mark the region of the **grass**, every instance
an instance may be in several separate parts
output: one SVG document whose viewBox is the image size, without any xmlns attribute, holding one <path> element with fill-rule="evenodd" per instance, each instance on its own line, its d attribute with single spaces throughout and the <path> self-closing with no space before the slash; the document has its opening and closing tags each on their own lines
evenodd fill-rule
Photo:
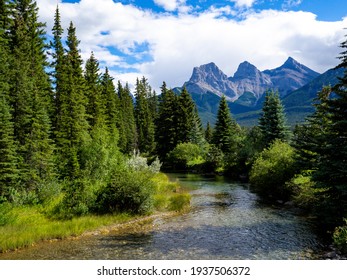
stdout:
<svg viewBox="0 0 347 280">
<path fill-rule="evenodd" d="M 0 221 L 0 248 L 0 252 L 4 252 L 30 246 L 41 241 L 56 239 L 63 239 L 72 236 L 78 236 L 87 231 L 92 231 L 105 226 L 115 225 L 139 218 L 137 216 L 124 213 L 119 214 L 99 215 L 87 215 L 74 218 L 70 220 L 60 220 L 52 218 L 47 215 L 48 209 L 53 205 L 19 206 L 12 208 L 7 207 L 0 210 L 0 216 L 4 217 Z M 178 212 L 188 209 L 190 204 L 190 195 L 182 190 L 177 182 L 170 182 L 168 178 L 165 174 L 160 173 L 154 176 L 153 180 L 156 186 L 156 191 L 153 197 L 154 211 L 162 211 L 160 212 L 174 211 Z"/>
<path fill-rule="evenodd" d="M 4 252 L 10 250 L 30 246 L 35 243 L 46 240 L 55 239 L 62 239 L 71 236 L 77 236 L 86 231 L 94 230 L 103 226 L 126 222 L 133 218 L 129 215 L 125 214 L 99 216 L 91 215 L 70 219 L 72 220 L 54 220 L 47 218 L 42 212 L 42 208 L 35 206 L 37 207 L 26 207 L 14 208 L 12 211 L 17 217 L 12 223 L 5 226 L 0 227 L 0 252 Z"/>
</svg>

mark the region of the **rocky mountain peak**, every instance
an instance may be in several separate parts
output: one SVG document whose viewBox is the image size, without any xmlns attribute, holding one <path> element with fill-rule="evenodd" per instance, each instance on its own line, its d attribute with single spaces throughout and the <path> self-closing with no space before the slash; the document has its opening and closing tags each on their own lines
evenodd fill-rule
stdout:
<svg viewBox="0 0 347 280">
<path fill-rule="evenodd" d="M 239 65 L 237 70 L 235 73 L 233 78 L 236 79 L 240 79 L 256 77 L 259 73 L 260 71 L 253 65 L 247 61 L 244 61 Z"/>
<path fill-rule="evenodd" d="M 214 81 L 227 79 L 227 76 L 219 69 L 215 63 L 211 62 L 212 63 L 205 64 L 198 67 L 194 67 L 192 75 L 190 79 L 190 82 L 198 82 L 204 80 Z"/>
</svg>

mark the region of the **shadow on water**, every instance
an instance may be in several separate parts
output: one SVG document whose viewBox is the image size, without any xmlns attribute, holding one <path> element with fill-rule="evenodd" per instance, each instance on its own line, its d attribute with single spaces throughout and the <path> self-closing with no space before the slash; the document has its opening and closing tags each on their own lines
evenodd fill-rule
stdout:
<svg viewBox="0 0 347 280">
<path fill-rule="evenodd" d="M 128 228 L 124 231 L 111 232 L 107 235 L 94 236 L 42 245 L 8 255 L 9 259 L 312 259 L 321 248 L 319 240 L 311 229 L 310 221 L 303 217 L 299 216 L 293 211 L 263 204 L 255 193 L 251 192 L 248 186 L 231 182 L 222 177 L 204 177 L 197 175 L 190 175 L 170 174 L 171 178 L 179 180 L 182 185 L 190 190 L 192 197 L 192 207 L 189 213 L 169 218 L 158 218 L 143 227 Z"/>
</svg>

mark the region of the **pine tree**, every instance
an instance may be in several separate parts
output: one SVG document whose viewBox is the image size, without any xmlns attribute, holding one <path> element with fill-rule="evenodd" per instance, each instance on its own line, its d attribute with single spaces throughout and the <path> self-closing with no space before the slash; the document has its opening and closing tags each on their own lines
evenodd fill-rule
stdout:
<svg viewBox="0 0 347 280">
<path fill-rule="evenodd" d="M 164 161 L 167 154 L 175 148 L 178 143 L 177 130 L 178 132 L 177 124 L 178 112 L 177 114 L 178 106 L 178 99 L 172 90 L 168 90 L 164 81 L 161 90 L 161 94 L 158 111 L 158 117 L 156 123 L 156 145 L 157 153 L 162 161 Z"/>
<path fill-rule="evenodd" d="M 105 109 L 103 101 L 101 97 L 101 78 L 99 72 L 99 63 L 95 57 L 92 51 L 90 58 L 87 60 L 85 68 L 85 73 L 84 75 L 86 83 L 86 89 L 85 94 L 87 98 L 86 114 L 87 114 L 89 120 L 89 124 L 91 128 L 98 126 L 103 126 L 105 123 Z"/>
<path fill-rule="evenodd" d="M 208 143 L 212 143 L 213 135 L 213 130 L 209 122 L 207 122 L 205 133 L 205 138 Z"/>
<path fill-rule="evenodd" d="M 305 123 L 301 125 L 297 125 L 295 131 L 294 136 L 294 145 L 297 151 L 297 163 L 301 170 L 311 170 L 315 171 L 318 167 L 318 163 L 320 159 L 321 149 L 327 145 L 326 138 L 329 128 L 331 124 L 330 115 L 328 111 L 328 103 L 332 90 L 330 86 L 328 86 L 323 88 L 321 92 L 319 92 L 315 103 L 315 111 L 312 115 L 308 116 Z"/>
<path fill-rule="evenodd" d="M 52 31 L 53 35 L 53 39 L 50 43 L 51 52 L 49 52 L 52 57 L 53 61 L 52 60 L 51 66 L 54 70 L 52 74 L 53 78 L 53 84 L 55 85 L 54 100 L 55 108 L 55 112 L 53 120 L 53 125 L 56 130 L 57 128 L 57 119 L 61 114 L 61 110 L 60 97 L 62 93 L 62 87 L 63 77 L 62 77 L 64 69 L 64 49 L 62 41 L 63 29 L 61 25 L 60 14 L 58 6 L 57 6 L 54 19 L 54 25 Z"/>
<path fill-rule="evenodd" d="M 35 1 L 25 0 L 13 1 L 12 19 L 9 36 L 9 48 L 11 55 L 10 87 L 11 100 L 10 101 L 13 109 L 14 131 L 15 140 L 19 145 L 18 153 L 21 158 L 21 178 L 25 187 L 30 188 L 35 187 L 41 182 L 47 178 L 47 173 L 51 174 L 52 153 L 48 152 L 53 149 L 50 139 L 50 118 L 53 114 L 52 99 L 52 94 L 49 81 L 49 77 L 45 71 L 45 68 L 48 64 L 45 53 L 44 32 L 44 25 L 38 21 L 38 9 Z M 45 145 L 47 149 L 43 153 L 41 149 L 34 149 L 32 144 L 37 134 L 41 142 L 37 145 Z M 41 121 L 42 118 L 45 122 L 44 126 L 37 125 L 37 121 Z"/>
<path fill-rule="evenodd" d="M 7 197 L 9 188 L 14 186 L 19 177 L 18 166 L 18 160 L 16 150 L 16 144 L 14 138 L 14 132 L 11 113 L 10 112 L 10 108 L 6 99 L 3 95 L 0 94 L 0 197 Z"/>
<path fill-rule="evenodd" d="M 190 95 L 185 87 L 184 87 L 181 93 L 178 98 L 177 103 L 177 143 L 187 143 L 190 141 L 189 136 L 193 126 L 195 111 L 195 104 Z"/>
<path fill-rule="evenodd" d="M 135 104 L 134 113 L 137 132 L 138 138 L 138 148 L 141 153 L 148 155 L 152 154 L 155 148 L 155 143 L 154 139 L 155 133 L 153 114 L 150 110 L 149 100 L 151 96 L 151 89 L 146 79 L 143 77 L 141 80 L 137 79 L 135 90 Z"/>
<path fill-rule="evenodd" d="M 225 96 L 222 96 L 219 105 L 216 122 L 213 135 L 212 142 L 214 144 L 224 153 L 229 153 L 233 152 L 236 148 L 237 138 L 238 134 L 242 131 L 234 119 L 232 119 L 228 105 Z"/>
<path fill-rule="evenodd" d="M 68 50 L 64 57 L 64 67 L 59 81 L 61 85 L 60 106 L 60 113 L 57 117 L 56 141 L 58 150 L 59 160 L 58 160 L 61 177 L 66 177 L 71 179 L 80 177 L 80 160 L 78 154 L 81 147 L 90 137 L 88 132 L 89 126 L 86 117 L 86 98 L 84 94 L 85 90 L 85 84 L 82 69 L 82 60 L 80 56 L 78 48 L 79 42 L 76 36 L 76 30 L 71 21 L 68 31 L 68 35 L 67 42 Z"/>
<path fill-rule="evenodd" d="M 289 136 L 289 131 L 286 125 L 284 110 L 281 102 L 279 96 L 278 92 L 268 91 L 265 96 L 265 101 L 262 110 L 262 115 L 259 120 L 259 126 L 262 132 L 266 146 L 269 146 L 274 140 L 279 139 L 284 141 L 288 140 Z"/>
<path fill-rule="evenodd" d="M 207 143 L 205 139 L 204 132 L 202 125 L 197 109 L 195 108 L 192 120 L 192 125 L 191 129 L 188 134 L 189 142 L 199 145 L 201 147 L 205 145 Z"/>
<path fill-rule="evenodd" d="M 347 39 L 341 45 L 342 51 L 340 57 L 341 63 L 336 67 L 345 69 L 344 76 L 340 78 L 338 83 L 332 88 L 337 97 L 327 101 L 328 109 L 327 107 L 328 116 L 331 121 L 328 131 L 324 134 L 322 145 L 319 151 L 320 155 L 318 163 L 318 170 L 314 173 L 313 178 L 317 182 L 319 187 L 325 187 L 327 190 L 323 198 L 324 204 L 329 207 L 324 209 L 324 213 L 330 212 L 329 222 L 333 225 L 341 224 L 343 217 L 347 217 L 347 172 L 346 168 L 347 164 Z"/>
<path fill-rule="evenodd" d="M 113 82 L 113 78 L 110 76 L 108 68 L 106 68 L 104 73 L 101 78 L 101 99 L 103 103 L 104 112 L 105 116 L 105 122 L 110 134 L 113 134 L 119 124 L 120 120 L 119 107 L 120 107 L 119 102 L 120 102 Z"/>
<path fill-rule="evenodd" d="M 120 150 L 124 153 L 129 154 L 133 153 L 137 146 L 137 138 L 136 125 L 134 113 L 134 109 L 133 100 L 128 84 L 124 88 L 119 81 L 118 83 L 118 87 L 117 91 L 119 99 L 119 121 L 117 126 L 119 131 L 119 146 Z"/>
</svg>

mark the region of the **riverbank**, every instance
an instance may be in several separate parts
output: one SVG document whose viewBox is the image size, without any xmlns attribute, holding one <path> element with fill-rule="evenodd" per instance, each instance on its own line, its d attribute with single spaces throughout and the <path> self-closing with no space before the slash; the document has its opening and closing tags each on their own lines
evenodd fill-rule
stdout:
<svg viewBox="0 0 347 280">
<path fill-rule="evenodd" d="M 119 213 L 100 215 L 90 214 L 70 219 L 59 219 L 50 216 L 49 211 L 50 205 L 12 206 L 8 209 L 3 210 L 2 217 L 4 224 L 0 225 L 0 253 L 16 250 L 22 248 L 33 246 L 38 243 L 45 241 L 60 240 L 68 238 L 74 238 L 84 235 L 92 235 L 105 233 L 128 224 L 139 222 L 154 218 L 160 216 L 172 215 L 177 212 L 184 211 L 189 208 L 190 200 L 190 195 L 185 191 L 181 189 L 177 182 L 171 182 L 165 174 L 157 174 L 153 179 L 156 186 L 156 191 L 152 198 L 153 202 L 153 210 L 145 215 L 138 215 L 126 213 Z"/>
</svg>

